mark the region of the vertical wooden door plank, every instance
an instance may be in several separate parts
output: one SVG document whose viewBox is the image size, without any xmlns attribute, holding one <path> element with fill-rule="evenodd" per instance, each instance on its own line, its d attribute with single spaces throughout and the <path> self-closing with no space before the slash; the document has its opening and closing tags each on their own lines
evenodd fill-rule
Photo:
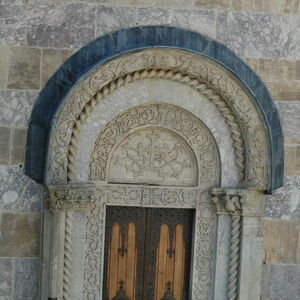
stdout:
<svg viewBox="0 0 300 300">
<path fill-rule="evenodd" d="M 161 227 L 160 232 L 160 236 L 159 243 L 157 251 L 158 251 L 158 256 L 156 266 L 157 273 L 155 285 L 156 289 L 155 296 L 155 300 L 159 300 L 163 297 L 166 290 L 166 282 L 167 260 L 167 252 L 169 244 L 169 229 L 168 225 L 164 224 Z"/>
<path fill-rule="evenodd" d="M 181 224 L 177 224 L 179 225 L 176 225 L 175 234 L 176 243 L 175 248 L 175 258 L 174 275 L 173 294 L 176 300 L 182 300 L 183 285 L 184 273 L 184 263 L 185 259 L 184 256 L 185 252 L 184 248 L 183 231 L 183 227 Z"/>
<path fill-rule="evenodd" d="M 118 285 L 118 291 L 119 289 L 121 280 L 123 283 L 123 288 L 126 288 L 126 262 L 127 254 L 125 250 L 126 248 L 125 239 L 126 238 L 122 236 L 122 230 L 124 230 L 124 228 L 121 228 L 120 233 L 119 239 L 118 256 L 118 281 L 117 279 Z"/>
<path fill-rule="evenodd" d="M 120 224 L 118 223 L 114 223 L 112 227 L 111 240 L 110 245 L 109 270 L 108 291 L 109 299 L 112 299 L 116 294 L 118 290 L 118 252 L 120 236 Z"/>
<path fill-rule="evenodd" d="M 127 256 L 126 277 L 126 296 L 131 300 L 135 300 L 135 286 L 136 260 L 136 232 L 135 225 L 134 223 L 130 223 L 128 224 L 127 233 Z"/>
</svg>

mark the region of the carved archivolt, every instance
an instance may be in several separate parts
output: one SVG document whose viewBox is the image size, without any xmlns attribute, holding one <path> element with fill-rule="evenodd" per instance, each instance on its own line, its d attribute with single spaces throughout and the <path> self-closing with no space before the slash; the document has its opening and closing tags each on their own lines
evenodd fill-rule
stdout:
<svg viewBox="0 0 300 300">
<path fill-rule="evenodd" d="M 52 140 L 53 146 L 53 152 L 51 156 L 52 174 L 52 182 L 66 182 L 68 174 L 72 179 L 76 156 L 76 148 L 81 124 L 85 121 L 96 104 L 117 88 L 139 78 L 164 78 L 181 82 L 198 90 L 216 105 L 223 114 L 231 130 L 236 156 L 236 162 L 239 167 L 241 180 L 244 178 L 245 158 L 247 162 L 246 169 L 246 185 L 264 189 L 265 185 L 267 157 L 267 146 L 264 128 L 259 114 L 252 102 L 250 97 L 234 79 L 231 74 L 227 73 L 221 66 L 200 55 L 180 50 L 160 49 L 152 49 L 125 55 L 95 69 L 70 94 L 57 119 L 56 129 Z M 244 147 L 243 140 L 246 142 Z"/>
<path fill-rule="evenodd" d="M 113 179 L 128 182 L 149 182 L 153 179 L 157 183 L 177 185 L 194 185 L 198 183 L 203 186 L 213 186 L 218 184 L 220 165 L 217 147 L 211 133 L 200 120 L 192 114 L 177 106 L 166 104 L 144 104 L 130 109 L 118 115 L 107 124 L 97 138 L 91 155 L 90 170 L 90 179 L 103 181 Z M 129 181 L 128 180 L 130 173 L 134 172 L 147 171 L 147 167 L 151 169 L 146 179 L 143 173 Z M 154 140 L 159 144 L 152 144 L 151 135 L 157 134 Z M 127 135 L 134 132 L 137 128 L 141 129 L 131 137 Z M 110 156 L 112 162 L 109 167 L 107 165 Z M 120 169 L 115 172 L 110 170 L 114 167 Z M 125 140 L 119 145 L 115 146 L 119 140 Z M 117 154 L 112 150 L 117 147 Z M 198 182 L 194 182 L 197 177 L 198 170 Z M 144 147 L 146 153 L 141 153 Z M 153 173 L 156 167 L 158 173 Z M 194 170 L 197 163 L 199 168 Z M 116 178 L 123 174 L 123 178 Z M 109 178 L 105 177 L 108 171 Z M 127 169 L 122 172 L 123 167 Z M 185 140 L 179 139 L 180 136 Z"/>
</svg>

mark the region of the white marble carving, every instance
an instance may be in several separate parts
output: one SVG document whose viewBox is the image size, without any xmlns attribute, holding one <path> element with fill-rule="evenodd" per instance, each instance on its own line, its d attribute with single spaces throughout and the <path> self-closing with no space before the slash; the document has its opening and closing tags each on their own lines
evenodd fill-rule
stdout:
<svg viewBox="0 0 300 300">
<path fill-rule="evenodd" d="M 128 85 L 122 86 L 104 99 L 99 103 L 84 124 L 82 125 L 79 137 L 77 152 L 77 161 L 75 182 L 87 182 L 89 171 L 89 156 L 94 146 L 93 144 L 98 134 L 113 117 L 122 112 L 138 104 L 146 104 L 150 101 L 153 103 L 160 103 L 163 99 L 165 103 L 173 104 L 186 110 L 193 113 L 197 117 L 206 125 L 213 135 L 219 150 L 221 162 L 221 177 L 223 187 L 230 187 L 238 185 L 238 176 L 235 161 L 234 149 L 228 126 L 224 118 L 215 106 L 205 97 L 190 87 L 174 81 L 166 80 L 147 79 L 133 82 Z"/>
<path fill-rule="evenodd" d="M 110 163 L 108 167 L 109 172 L 108 177 L 109 182 L 135 182 L 151 184 L 182 185 L 195 185 L 197 177 L 197 163 L 192 151 L 188 145 L 180 138 L 170 132 L 156 128 L 149 128 L 147 129 L 138 131 L 125 138 L 116 148 L 111 157 Z"/>
</svg>

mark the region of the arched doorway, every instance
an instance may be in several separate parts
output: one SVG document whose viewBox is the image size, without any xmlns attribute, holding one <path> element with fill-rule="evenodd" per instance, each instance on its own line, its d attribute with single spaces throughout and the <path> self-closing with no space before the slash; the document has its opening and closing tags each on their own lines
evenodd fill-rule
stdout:
<svg viewBox="0 0 300 300">
<path fill-rule="evenodd" d="M 170 27 L 146 27 L 128 29 L 100 39 L 77 53 L 85 53 L 86 69 L 78 62 L 79 54 L 70 59 L 42 93 L 33 114 L 28 138 L 27 171 L 29 175 L 41 180 L 38 168 L 41 156 L 33 142 L 37 137 L 44 141 L 48 138 L 47 154 L 44 160 L 44 182 L 48 191 L 45 221 L 43 298 L 74 299 L 103 299 L 103 290 L 110 300 L 118 296 L 139 300 L 150 290 L 151 298 L 160 300 L 167 293 L 176 299 L 188 295 L 189 299 L 259 299 L 259 291 L 261 256 L 259 231 L 262 212 L 261 194 L 281 184 L 282 173 L 282 137 L 276 111 L 262 84 L 249 69 L 225 48 L 200 35 Z M 172 212 L 192 210 L 194 224 L 190 237 L 181 234 L 188 225 L 183 220 L 177 223 L 166 213 L 169 222 L 157 221 L 156 242 L 149 242 L 150 248 L 156 249 L 150 272 L 143 270 L 141 274 L 161 274 L 160 280 L 142 275 L 142 283 L 133 280 L 134 275 L 124 275 L 126 263 L 118 263 L 129 256 L 133 261 L 148 248 L 137 243 L 137 221 L 117 222 L 112 214 L 123 207 L 138 207 L 143 218 L 150 219 L 158 213 L 157 209 Z M 173 235 L 178 236 L 177 252 L 184 252 L 190 238 L 189 260 L 182 257 L 183 264 L 169 262 L 169 268 L 161 269 L 172 251 Z M 100 45 L 106 53 L 114 40 L 114 48 L 100 60 L 96 58 Z M 56 90 L 57 97 L 51 98 L 50 91 L 59 80 L 65 88 Z M 151 222 L 146 228 L 144 241 L 150 240 L 146 232 L 155 227 Z M 255 274 L 257 282 L 250 286 L 247 279 Z M 169 271 L 173 269 L 190 269 L 190 273 Z M 155 280 L 152 288 L 145 288 L 145 282 Z M 117 272 L 117 281 L 111 286 L 113 272 Z M 55 103 L 53 110 L 47 108 L 46 101 Z M 129 243 L 134 250 L 130 251 L 121 243 Z M 67 75 L 73 70 L 77 81 Z M 81 70 L 74 70 L 76 63 L 80 64 Z M 62 82 L 63 73 L 70 81 Z M 174 278 L 184 278 L 176 285 Z M 132 261 L 130 270 L 137 269 Z M 127 215 L 125 208 L 120 215 Z M 119 261 L 115 265 L 113 255 Z M 147 255 L 139 260 L 147 261 Z"/>
</svg>

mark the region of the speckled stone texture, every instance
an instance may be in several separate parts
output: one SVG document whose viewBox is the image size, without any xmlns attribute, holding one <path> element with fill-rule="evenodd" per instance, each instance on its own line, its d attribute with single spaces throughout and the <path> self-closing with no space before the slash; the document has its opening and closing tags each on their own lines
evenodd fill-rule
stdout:
<svg viewBox="0 0 300 300">
<path fill-rule="evenodd" d="M 265 196 L 265 213 L 267 217 L 278 219 L 282 218 L 283 219 L 287 219 L 300 220 L 300 176 L 289 176 L 285 178 L 285 182 L 283 187 L 276 190 L 273 195 Z"/>
<path fill-rule="evenodd" d="M 16 3 L 8 1 L 3 2 L 5 3 L 0 2 L 0 43 L 3 45 L 15 45 L 22 46 L 26 45 L 26 6 L 20 2 Z"/>
<path fill-rule="evenodd" d="M 235 12 L 221 12 L 217 19 L 217 39 L 228 46 L 239 56 L 250 57 L 276 59 L 284 57 L 291 59 L 300 59 L 300 19 L 294 16 L 282 15 L 274 15 L 261 13 Z"/>
<path fill-rule="evenodd" d="M 31 179 L 23 174 L 23 170 L 18 166 L 13 167 L 5 166 L 0 166 L 0 210 L 11 211 L 41 211 L 42 203 L 42 186 L 36 183 Z"/>
<path fill-rule="evenodd" d="M 32 109 L 36 99 L 38 95 L 38 92 L 32 91 L 3 90 L 0 90 L 0 125 L 5 126 L 19 127 L 23 127 L 27 126 Z"/>
<path fill-rule="evenodd" d="M 42 3 L 34 3 L 27 6 L 27 15 L 28 19 L 27 26 L 27 39 L 28 45 L 32 46 L 55 47 L 59 48 L 68 47 L 75 48 L 80 47 L 95 38 L 95 6 L 82 3 L 64 3 L 60 4 Z"/>
<path fill-rule="evenodd" d="M 0 258 L 0 271 L 1 269 L 0 276 L 0 299 L 9 299 L 7 298 L 11 295 L 13 287 L 13 267 L 12 260 L 10 259 L 4 259 Z"/>
<path fill-rule="evenodd" d="M 281 120 L 281 122 L 285 138 L 299 138 L 300 140 L 300 102 L 298 101 L 288 101 L 290 102 L 277 101 L 276 104 Z"/>
<path fill-rule="evenodd" d="M 118 30 L 122 28 L 127 27 L 134 26 L 136 23 L 136 9 L 132 7 L 118 7 L 102 6 L 102 5 L 97 8 L 96 25 L 96 35 L 99 36 L 109 32 Z"/>
<path fill-rule="evenodd" d="M 299 279 L 300 277 L 300 265 L 286 265 L 281 264 L 277 265 L 263 265 L 262 283 L 262 287 L 261 300 L 295 300 L 299 299 L 300 291 Z"/>
<path fill-rule="evenodd" d="M 171 23 L 171 11 L 167 9 L 157 8 L 138 8 L 137 13 L 137 24 L 135 25 L 170 25 Z"/>
<path fill-rule="evenodd" d="M 14 289 L 13 300 L 34 300 L 38 299 L 38 292 L 39 270 L 39 264 L 38 259 L 30 259 L 16 259 L 15 264 L 15 272 Z"/>
<path fill-rule="evenodd" d="M 215 30 L 216 26 L 216 12 L 208 10 L 193 10 L 193 11 L 186 9 L 179 9 L 174 11 L 173 16 L 172 25 L 193 30 L 200 30 L 200 32 L 209 36 L 215 38 L 216 34 Z"/>
</svg>

